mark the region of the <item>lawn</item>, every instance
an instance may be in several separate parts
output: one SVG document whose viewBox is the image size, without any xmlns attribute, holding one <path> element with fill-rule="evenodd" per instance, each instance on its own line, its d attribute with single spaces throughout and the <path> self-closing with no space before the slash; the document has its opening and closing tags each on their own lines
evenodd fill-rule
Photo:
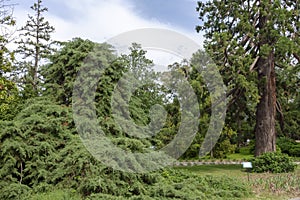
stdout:
<svg viewBox="0 0 300 200">
<path fill-rule="evenodd" d="M 278 174 L 262 173 L 264 174 L 250 173 L 248 182 L 248 173 L 242 167 L 242 165 L 202 165 L 200 166 L 174 167 L 174 169 L 188 173 L 193 173 L 201 176 L 204 175 L 223 176 L 227 176 L 238 179 L 243 181 L 251 187 L 253 191 L 253 197 L 249 198 L 254 200 L 259 199 L 265 200 L 272 199 L 279 200 L 287 199 L 295 197 L 300 197 L 300 167 L 299 165 L 294 173 Z"/>
</svg>

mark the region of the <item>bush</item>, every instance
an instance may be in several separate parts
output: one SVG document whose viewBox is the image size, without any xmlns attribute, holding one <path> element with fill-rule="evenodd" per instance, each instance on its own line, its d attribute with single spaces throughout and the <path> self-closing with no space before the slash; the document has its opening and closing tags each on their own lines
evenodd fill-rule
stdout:
<svg viewBox="0 0 300 200">
<path fill-rule="evenodd" d="M 251 160 L 252 162 L 253 168 L 253 172 L 261 173 L 265 172 L 278 173 L 283 173 L 292 172 L 295 170 L 296 166 L 288 155 L 280 153 L 281 152 L 269 152 L 255 158 Z"/>
<path fill-rule="evenodd" d="M 281 150 L 282 153 L 285 153 L 289 155 L 290 156 L 296 157 L 300 157 L 300 144 L 298 144 L 293 140 L 289 138 L 283 137 L 279 138 L 278 138 L 276 143 Z"/>
<path fill-rule="evenodd" d="M 300 144 L 298 144 L 293 146 L 292 146 L 289 152 L 291 153 L 288 155 L 296 157 L 300 157 Z"/>
<path fill-rule="evenodd" d="M 228 127 L 225 127 L 218 141 L 214 147 L 213 150 L 213 156 L 216 158 L 227 158 L 227 155 L 230 154 L 234 153 L 236 149 L 236 144 L 233 144 L 232 141 L 235 136 L 236 138 L 237 133 L 235 131 Z"/>
<path fill-rule="evenodd" d="M 282 138 L 277 138 L 276 143 L 276 144 L 281 150 L 281 152 L 286 154 L 290 155 L 290 151 L 291 147 L 292 146 L 296 144 L 292 139 L 284 137 L 280 137 Z"/>
</svg>

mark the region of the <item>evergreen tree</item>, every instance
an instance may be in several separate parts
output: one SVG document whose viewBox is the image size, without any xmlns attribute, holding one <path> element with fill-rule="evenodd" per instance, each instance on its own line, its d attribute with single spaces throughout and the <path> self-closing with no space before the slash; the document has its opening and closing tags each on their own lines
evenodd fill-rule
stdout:
<svg viewBox="0 0 300 200">
<path fill-rule="evenodd" d="M 61 42 L 61 49 L 49 57 L 50 59 L 50 63 L 43 66 L 41 71 L 44 78 L 44 86 L 45 88 L 44 95 L 49 95 L 54 97 L 57 103 L 68 106 L 70 106 L 72 102 L 72 98 L 73 86 L 79 71 L 82 66 L 85 62 L 88 56 L 92 54 L 93 52 L 97 52 L 97 59 L 104 62 L 111 62 L 117 58 L 112 53 L 111 46 L 107 44 L 97 44 L 89 40 L 84 40 L 80 38 L 74 38 L 73 40 L 66 42 Z"/>
<path fill-rule="evenodd" d="M 51 35 L 54 31 L 54 27 L 50 26 L 49 22 L 44 18 L 43 14 L 49 10 L 42 5 L 42 0 L 38 0 L 31 8 L 34 14 L 35 15 L 28 15 L 28 20 L 25 26 L 20 29 L 21 35 L 20 33 L 21 40 L 15 43 L 19 45 L 16 52 L 23 56 L 23 61 L 18 62 L 17 67 L 18 77 L 22 75 L 21 86 L 24 89 L 23 94 L 26 97 L 37 96 L 41 90 L 40 85 L 42 78 L 40 74 L 40 67 L 44 64 L 45 60 L 44 59 L 49 57 L 49 56 L 53 50 L 51 47 Z"/>
<path fill-rule="evenodd" d="M 9 196 L 12 199 L 17 199 L 19 194 L 14 193 L 20 191 L 22 187 L 29 189 L 28 186 L 31 187 L 50 183 L 53 175 L 53 170 L 55 170 L 57 166 L 57 160 L 59 157 L 59 153 L 65 146 L 67 141 L 69 141 L 71 137 L 71 131 L 73 127 L 70 125 L 72 121 L 68 108 L 56 105 L 47 98 L 36 97 L 29 100 L 21 106 L 21 110 L 12 121 L 0 121 L 0 147 L 1 151 L 0 158 L 0 192 L 1 190 L 0 199 L 8 199 Z"/>
<path fill-rule="evenodd" d="M 299 34 L 300 22 L 299 24 L 300 13 L 299 1 L 260 0 L 250 1 L 218 1 L 198 2 L 197 10 L 201 20 L 205 21 L 203 25 L 197 26 L 197 31 L 205 31 L 206 40 L 205 47 L 213 58 L 216 63 L 221 66 L 220 70 L 222 74 L 226 74 L 229 79 L 227 82 L 228 88 L 232 88 L 228 95 L 233 98 L 239 98 L 240 94 L 237 90 L 244 91 L 242 94 L 247 100 L 250 97 L 259 102 L 256 109 L 256 117 L 255 136 L 256 142 L 255 147 L 255 155 L 260 155 L 263 153 L 276 150 L 275 142 L 276 138 L 275 128 L 276 106 L 277 103 L 276 98 L 276 71 L 281 70 L 285 70 L 289 67 L 294 68 L 299 62 L 300 49 Z M 257 78 L 252 78 L 255 73 Z"/>
</svg>

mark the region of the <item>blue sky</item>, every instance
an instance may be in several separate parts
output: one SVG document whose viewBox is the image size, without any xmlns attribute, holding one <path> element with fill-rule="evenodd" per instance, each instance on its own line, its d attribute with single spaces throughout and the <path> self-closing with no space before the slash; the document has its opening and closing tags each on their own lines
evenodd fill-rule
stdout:
<svg viewBox="0 0 300 200">
<path fill-rule="evenodd" d="M 200 34 L 195 31 L 195 26 L 200 23 L 196 12 L 197 0 L 67 0 L 43 0 L 43 3 L 49 10 L 45 16 L 48 21 L 56 28 L 55 32 L 52 36 L 53 39 L 63 41 L 71 40 L 72 38 L 79 37 L 91 40 L 97 42 L 105 42 L 111 38 L 122 33 L 142 28 L 160 28 L 172 30 L 182 34 L 197 42 L 201 46 L 203 43 L 203 34 Z M 31 11 L 30 6 L 37 0 L 11 0 L 19 4 L 15 8 L 15 14 L 18 28 L 24 25 L 27 18 L 27 13 Z M 168 64 L 179 61 L 178 57 L 163 54 L 162 52 L 148 52 L 151 59 L 160 64 Z"/>
<path fill-rule="evenodd" d="M 105 33 L 101 33 L 98 28 L 99 40 L 101 36 L 104 38 L 117 34 L 117 28 L 121 23 L 122 28 L 119 28 L 120 31 L 128 29 L 143 27 L 157 27 L 166 28 L 194 35 L 195 37 L 195 26 L 200 22 L 198 19 L 196 10 L 197 2 L 196 0 L 83 0 L 71 0 L 67 1 L 57 0 L 44 0 L 43 4 L 49 8 L 47 16 L 50 22 L 56 27 L 57 37 L 61 34 L 61 39 L 67 39 L 69 33 L 70 38 L 77 36 L 88 37 L 93 34 L 85 34 L 87 30 L 87 26 L 82 27 L 82 33 L 78 30 L 74 30 L 67 34 L 64 30 L 60 30 L 60 26 L 68 25 L 69 27 L 80 26 L 86 20 L 86 25 L 91 23 L 91 19 L 96 22 L 97 13 L 99 17 L 94 26 L 97 26 L 97 22 L 103 28 Z M 18 25 L 21 26 L 26 18 L 26 12 L 30 11 L 30 7 L 35 0 L 13 0 L 18 3 L 16 10 Z M 90 26 L 90 33 L 95 31 L 95 27 Z M 93 35 L 91 39 L 95 39 Z"/>
<path fill-rule="evenodd" d="M 198 24 L 196 8 L 197 0 L 127 0 L 129 1 L 124 0 L 124 3 L 128 3 L 134 8 L 133 10 L 142 18 L 150 20 L 155 19 L 164 23 L 176 25 L 189 30 L 194 30 L 196 24 Z M 62 1 L 52 0 L 44 0 L 44 4 L 49 8 L 50 12 L 57 16 L 64 17 L 67 19 L 76 19 L 76 15 L 68 5 L 68 3 L 62 3 Z M 22 7 L 27 10 L 34 0 L 27 0 L 19 3 L 18 5 Z M 97 0 L 100 1 L 108 1 L 106 0 Z M 72 0 L 67 2 L 72 3 Z"/>
<path fill-rule="evenodd" d="M 162 22 L 176 25 L 191 31 L 193 31 L 195 27 L 199 22 L 196 11 L 197 1 L 190 0 L 134 0 L 134 4 L 135 4 L 139 13 L 142 17 L 150 19 L 155 18 L 162 21 Z"/>
</svg>

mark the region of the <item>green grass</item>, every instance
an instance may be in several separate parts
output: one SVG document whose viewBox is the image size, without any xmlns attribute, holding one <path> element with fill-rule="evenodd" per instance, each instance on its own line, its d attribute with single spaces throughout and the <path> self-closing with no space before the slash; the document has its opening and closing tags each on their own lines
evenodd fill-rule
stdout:
<svg viewBox="0 0 300 200">
<path fill-rule="evenodd" d="M 220 160 L 227 161 L 225 160 L 236 161 L 241 161 L 248 160 L 254 157 L 253 153 L 251 153 L 251 147 L 249 146 L 247 146 L 245 147 L 240 148 L 238 153 L 235 153 L 227 155 L 226 158 L 211 158 L 210 155 L 207 155 L 199 159 L 200 158 L 179 159 L 181 160 L 179 161 L 188 160 L 194 160 L 211 161 L 216 161 Z"/>
<path fill-rule="evenodd" d="M 174 167 L 174 169 L 186 172 L 195 173 L 199 175 L 224 175 L 237 177 L 244 176 L 245 174 L 244 170 L 242 167 L 242 165 L 202 165 L 200 166 L 194 166 L 184 167 L 182 166 L 178 167 Z"/>
<path fill-rule="evenodd" d="M 234 153 L 236 154 L 232 154 L 228 155 L 226 159 L 231 160 L 248 160 L 254 157 L 254 155 L 245 154 L 247 155 L 240 153 Z"/>
<path fill-rule="evenodd" d="M 299 165 L 294 173 L 278 174 L 262 173 L 264 174 L 251 173 L 249 174 L 250 178 L 250 182 L 248 179 L 247 172 L 243 169 L 241 165 L 200 165 L 202 166 L 174 167 L 174 169 L 188 173 L 193 173 L 199 175 L 228 176 L 240 180 L 249 185 L 252 189 L 254 194 L 251 198 L 247 198 L 247 200 L 272 200 L 281 200 L 288 199 L 294 197 L 300 196 L 300 167 Z"/>
</svg>

